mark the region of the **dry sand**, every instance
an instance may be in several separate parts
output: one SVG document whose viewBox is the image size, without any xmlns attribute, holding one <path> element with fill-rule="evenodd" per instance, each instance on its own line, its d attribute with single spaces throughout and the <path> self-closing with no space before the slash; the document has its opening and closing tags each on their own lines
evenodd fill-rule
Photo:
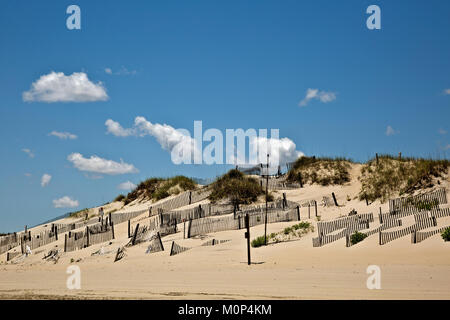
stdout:
<svg viewBox="0 0 450 320">
<path fill-rule="evenodd" d="M 38 249 L 20 264 L 5 264 L 5 253 L 0 258 L 0 298 L 46 299 L 50 298 L 65 299 L 450 299 L 450 243 L 445 243 L 438 234 L 418 244 L 412 244 L 409 235 L 379 247 L 377 235 L 372 236 L 352 247 L 346 248 L 344 238 L 320 248 L 312 248 L 312 237 L 317 236 L 317 232 L 310 233 L 299 239 L 258 248 L 251 248 L 253 265 L 247 266 L 246 241 L 243 230 L 227 231 L 210 234 L 205 239 L 183 239 L 182 225 L 180 225 L 181 232 L 163 238 L 165 251 L 146 255 L 147 244 L 142 244 L 126 249 L 126 256 L 119 262 L 113 263 L 116 249 L 127 242 L 127 223 L 116 225 L 116 239 L 110 244 L 100 244 L 81 250 L 64 254 L 56 265 L 42 260 L 43 255 L 56 245 L 63 248 L 63 240 Z M 286 191 L 288 200 L 296 201 L 312 199 L 320 200 L 323 195 L 329 196 L 335 192 L 342 207 L 318 208 L 322 220 L 329 220 L 344 215 L 354 208 L 360 213 L 373 212 L 377 217 L 380 205 L 387 212 L 387 204 L 374 203 L 368 206 L 363 202 L 353 199 L 359 190 L 358 181 L 352 181 L 350 185 L 338 187 L 309 186 L 303 189 Z M 369 275 L 365 271 L 370 264 L 381 267 L 381 290 L 369 290 L 365 284 Z M 79 266 L 81 271 L 81 290 L 69 290 L 66 286 L 68 275 L 65 271 L 70 264 Z M 175 256 L 169 256 L 170 246 L 173 239 L 182 246 L 193 248 Z M 268 232 L 278 232 L 296 222 L 268 224 Z M 199 246 L 211 238 L 232 241 L 214 246 Z M 251 228 L 251 239 L 264 234 L 264 225 Z M 103 246 L 110 253 L 100 256 L 90 255 Z M 315 225 L 317 220 L 312 209 L 310 221 Z M 307 209 L 301 208 L 302 220 L 307 214 Z M 146 221 L 145 214 L 133 220 Z M 347 201 L 347 195 L 351 197 L 352 201 Z M 450 221 L 443 221 L 448 225 Z"/>
</svg>

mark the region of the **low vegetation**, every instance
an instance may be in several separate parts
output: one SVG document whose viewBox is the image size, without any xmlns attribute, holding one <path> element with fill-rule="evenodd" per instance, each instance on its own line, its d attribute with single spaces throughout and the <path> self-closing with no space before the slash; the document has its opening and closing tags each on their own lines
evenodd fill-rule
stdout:
<svg viewBox="0 0 450 320">
<path fill-rule="evenodd" d="M 85 208 L 83 209 L 78 211 L 72 212 L 69 213 L 68 216 L 74 218 L 79 218 L 84 217 L 82 218 L 86 217 L 86 215 L 89 211 L 89 209 Z"/>
<path fill-rule="evenodd" d="M 445 242 L 446 241 L 450 241 L 450 227 L 447 227 L 441 234 L 441 235 Z"/>
<path fill-rule="evenodd" d="M 383 155 L 378 157 L 378 162 L 376 158 L 370 160 L 362 167 L 359 179 L 362 185 L 359 195 L 360 200 L 366 199 L 372 201 L 379 199 L 383 202 L 397 194 L 401 195 L 413 193 L 416 190 L 433 187 L 436 182 L 447 173 L 450 161 L 446 160 L 437 160 L 418 158 L 398 158 L 388 155 Z M 428 203 L 421 203 L 426 207 L 433 204 Z"/>
<path fill-rule="evenodd" d="M 162 178 L 150 178 L 142 182 L 132 191 L 122 198 L 120 194 L 116 199 L 121 199 L 119 201 L 123 201 L 125 205 L 130 203 L 138 198 L 142 198 L 142 200 L 150 200 L 157 201 L 163 199 L 172 195 L 178 194 L 183 191 L 192 190 L 196 189 L 196 183 L 191 179 L 184 176 L 177 176 L 170 178 L 166 179 Z"/>
<path fill-rule="evenodd" d="M 286 228 L 282 231 L 277 233 L 272 233 L 268 235 L 267 239 L 267 243 L 277 243 L 289 240 L 293 238 L 300 238 L 305 234 L 309 232 L 314 230 L 314 227 L 308 222 L 302 222 Z M 259 236 L 251 241 L 251 246 L 256 248 L 265 245 L 265 240 L 264 236 Z"/>
<path fill-rule="evenodd" d="M 126 197 L 124 196 L 126 195 L 121 194 L 117 196 L 114 200 L 114 202 L 116 202 L 120 201 L 120 202 L 124 201 Z"/>
<path fill-rule="evenodd" d="M 323 186 L 334 185 L 341 185 L 350 181 L 350 176 L 349 172 L 351 160 L 343 158 L 320 158 L 303 156 L 303 157 L 298 158 L 287 174 L 287 180 L 291 182 L 297 182 L 301 184 L 318 184 Z"/>
<path fill-rule="evenodd" d="M 236 205 L 245 204 L 250 204 L 256 201 L 260 195 L 264 195 L 264 192 L 257 180 L 254 178 L 246 176 L 238 170 L 233 169 L 219 178 L 210 185 L 211 191 L 209 198 L 210 201 L 214 203 L 220 200 L 229 199 L 231 203 Z M 271 199 L 269 194 L 268 199 Z"/>
<path fill-rule="evenodd" d="M 366 234 L 356 231 L 355 233 L 351 235 L 350 240 L 352 245 L 354 245 L 364 240 L 367 236 Z"/>
</svg>

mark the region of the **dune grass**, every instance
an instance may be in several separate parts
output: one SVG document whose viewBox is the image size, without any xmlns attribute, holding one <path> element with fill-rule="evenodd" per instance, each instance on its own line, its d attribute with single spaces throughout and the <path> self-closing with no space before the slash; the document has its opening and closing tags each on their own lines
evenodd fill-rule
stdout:
<svg viewBox="0 0 450 320">
<path fill-rule="evenodd" d="M 246 176 L 238 170 L 232 169 L 224 175 L 220 177 L 210 185 L 211 191 L 209 198 L 210 201 L 214 203 L 220 200 L 227 199 L 231 201 L 231 203 L 236 205 L 243 204 L 249 204 L 258 200 L 258 196 L 265 194 L 257 180 L 254 178 Z M 269 194 L 268 200 L 273 199 Z"/>
<path fill-rule="evenodd" d="M 303 157 L 298 158 L 287 174 L 287 180 L 291 182 L 297 182 L 303 184 L 318 184 L 322 186 L 335 185 L 341 185 L 350 181 L 350 173 L 349 175 L 350 164 L 354 161 L 344 158 L 338 158 L 319 157 L 321 158 L 303 156 Z"/>
<path fill-rule="evenodd" d="M 157 201 L 163 199 L 172 195 L 178 194 L 183 191 L 192 190 L 196 190 L 196 183 L 191 179 L 184 176 L 177 176 L 165 179 L 163 178 L 150 178 L 143 181 L 139 183 L 137 187 L 125 196 L 122 198 L 120 194 L 116 199 L 122 199 L 117 201 L 123 201 L 125 205 L 130 203 L 140 197 L 144 199 Z"/>
<path fill-rule="evenodd" d="M 376 158 L 371 159 L 367 163 L 363 165 L 359 179 L 362 185 L 359 195 L 359 199 L 362 200 L 366 198 L 370 201 L 374 201 L 379 199 L 383 202 L 396 195 L 410 194 L 417 190 L 433 187 L 437 179 L 442 177 L 447 173 L 450 161 L 446 160 L 438 160 L 419 158 L 400 158 L 389 155 L 380 155 L 377 162 Z M 427 206 L 430 204 L 417 204 Z"/>
</svg>

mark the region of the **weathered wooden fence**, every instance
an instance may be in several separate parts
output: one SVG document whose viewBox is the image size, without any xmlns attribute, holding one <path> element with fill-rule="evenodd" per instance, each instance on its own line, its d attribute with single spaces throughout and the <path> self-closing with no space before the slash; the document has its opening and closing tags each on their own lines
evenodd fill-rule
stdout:
<svg viewBox="0 0 450 320">
<path fill-rule="evenodd" d="M 245 227 L 244 220 L 245 216 L 240 216 L 235 219 L 233 215 L 230 215 L 225 217 L 203 218 L 189 221 L 187 228 L 187 236 L 188 238 L 199 235 L 228 230 L 237 230 Z M 276 211 L 268 212 L 267 217 L 267 223 L 283 222 L 288 221 L 298 221 L 298 216 L 296 208 L 291 210 L 285 211 L 280 210 Z M 265 213 L 258 213 L 250 216 L 249 221 L 251 227 L 257 225 L 265 223 Z"/>
<path fill-rule="evenodd" d="M 85 248 L 95 244 L 106 242 L 111 240 L 115 238 L 114 231 L 114 223 L 110 224 L 101 224 L 93 226 L 87 226 L 85 230 L 83 231 L 76 232 L 65 234 L 64 252 L 69 252 Z"/>
<path fill-rule="evenodd" d="M 349 238 L 348 237 L 355 232 L 365 229 L 369 229 L 370 222 L 373 222 L 373 215 L 373 213 L 361 214 L 348 217 L 342 218 L 332 221 L 320 222 L 317 225 L 318 229 L 318 237 L 312 238 L 313 247 L 320 247 L 338 240 L 345 237 Z"/>
<path fill-rule="evenodd" d="M 414 230 L 411 234 L 411 243 L 418 243 L 423 241 L 432 236 L 437 234 L 441 234 L 445 229 L 450 228 L 450 224 L 446 226 L 440 227 L 436 229 L 428 231 L 420 231 Z"/>
<path fill-rule="evenodd" d="M 389 211 L 392 213 L 414 213 L 432 209 L 438 208 L 440 204 L 447 204 L 447 199 L 445 187 L 440 189 L 436 190 L 425 193 L 419 194 L 412 196 L 403 197 L 389 200 Z"/>
<path fill-rule="evenodd" d="M 183 247 L 177 244 L 173 241 L 172 244 L 170 254 L 170 256 L 176 255 L 183 252 L 188 250 L 192 248 Z"/>
</svg>

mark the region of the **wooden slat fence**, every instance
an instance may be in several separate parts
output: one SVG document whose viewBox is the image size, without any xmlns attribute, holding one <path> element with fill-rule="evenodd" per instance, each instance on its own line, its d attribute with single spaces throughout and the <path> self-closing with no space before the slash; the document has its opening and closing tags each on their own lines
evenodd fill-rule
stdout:
<svg viewBox="0 0 450 320">
<path fill-rule="evenodd" d="M 445 187 L 440 189 L 412 196 L 398 198 L 389 200 L 389 212 L 400 213 L 406 212 L 413 213 L 438 208 L 440 204 L 447 204 L 447 199 Z"/>
<path fill-rule="evenodd" d="M 418 231 L 416 230 L 411 233 L 411 243 L 418 243 L 423 241 L 432 236 L 437 234 L 441 234 L 445 229 L 450 228 L 450 224 L 446 226 L 440 227 L 436 229 L 428 231 Z"/>
</svg>

